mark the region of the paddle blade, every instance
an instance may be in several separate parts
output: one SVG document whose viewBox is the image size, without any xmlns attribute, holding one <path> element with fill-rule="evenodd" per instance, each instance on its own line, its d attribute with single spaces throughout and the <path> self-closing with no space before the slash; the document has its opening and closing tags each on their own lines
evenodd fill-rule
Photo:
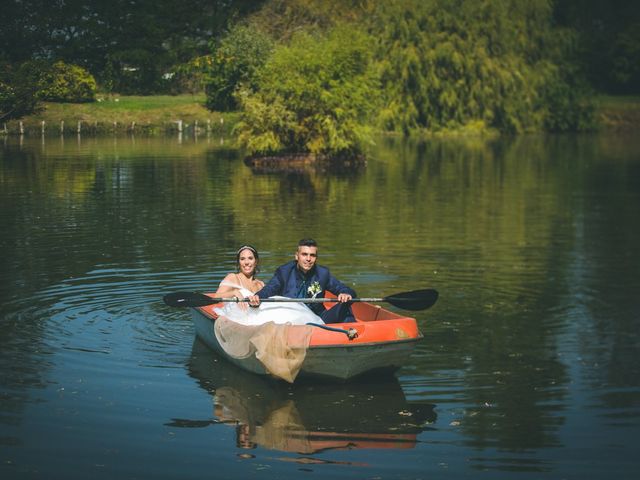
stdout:
<svg viewBox="0 0 640 480">
<path fill-rule="evenodd" d="M 385 297 L 383 300 L 399 308 L 415 311 L 427 309 L 434 305 L 438 298 L 438 292 L 433 289 L 425 289 L 421 290 L 400 293 Z"/>
<path fill-rule="evenodd" d="M 193 292 L 173 292 L 175 293 L 166 294 L 163 298 L 164 303 L 173 307 L 199 307 L 213 304 L 218 302 L 220 300 L 214 299 L 204 294 Z"/>
</svg>

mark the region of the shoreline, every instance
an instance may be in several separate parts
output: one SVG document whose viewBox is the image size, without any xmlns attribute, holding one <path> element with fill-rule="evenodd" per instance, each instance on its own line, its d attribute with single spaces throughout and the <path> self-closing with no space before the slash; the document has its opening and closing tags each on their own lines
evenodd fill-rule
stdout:
<svg viewBox="0 0 640 480">
<path fill-rule="evenodd" d="M 173 134 L 222 134 L 228 137 L 232 135 L 233 128 L 239 117 L 239 112 L 213 112 L 204 108 L 204 95 L 184 95 L 173 97 L 164 96 L 146 97 L 118 97 L 88 104 L 71 104 L 45 103 L 42 111 L 18 120 L 11 120 L 0 123 L 0 135 L 46 135 L 87 134 L 94 135 L 107 134 L 138 133 L 150 135 Z M 640 128 L 640 97 L 621 97 L 603 96 L 595 100 L 598 131 L 634 132 Z"/>
</svg>

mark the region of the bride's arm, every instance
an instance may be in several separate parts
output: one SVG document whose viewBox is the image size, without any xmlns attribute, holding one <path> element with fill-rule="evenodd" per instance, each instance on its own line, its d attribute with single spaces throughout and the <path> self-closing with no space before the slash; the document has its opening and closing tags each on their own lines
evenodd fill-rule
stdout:
<svg viewBox="0 0 640 480">
<path fill-rule="evenodd" d="M 216 292 L 215 293 L 216 297 L 231 297 L 239 295 L 237 289 L 233 286 L 233 282 L 234 278 L 232 273 L 229 273 L 220 283 Z"/>
</svg>

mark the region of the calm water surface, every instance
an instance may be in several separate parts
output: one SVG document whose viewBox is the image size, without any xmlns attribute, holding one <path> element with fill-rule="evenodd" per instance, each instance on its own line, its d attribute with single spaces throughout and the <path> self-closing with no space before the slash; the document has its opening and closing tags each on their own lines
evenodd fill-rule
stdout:
<svg viewBox="0 0 640 480">
<path fill-rule="evenodd" d="M 0 138 L 0 477 L 10 479 L 111 479 L 266 478 L 425 479 L 429 478 L 634 479 L 640 467 L 637 444 L 640 428 L 640 142 L 631 136 L 529 137 L 496 141 L 465 140 L 418 143 L 379 140 L 365 169 L 338 173 L 310 171 L 280 172 L 250 170 L 219 138 Z M 415 314 L 425 337 L 406 366 L 389 378 L 370 378 L 346 385 L 303 383 L 290 386 L 238 372 L 197 341 L 187 312 L 163 306 L 161 295 L 176 290 L 211 291 L 233 266 L 233 251 L 244 242 L 254 243 L 263 255 L 263 277 L 292 256 L 296 241 L 306 235 L 320 242 L 320 261 L 363 296 L 380 296 L 421 288 L 437 288 L 442 296 L 432 309 Z"/>
</svg>

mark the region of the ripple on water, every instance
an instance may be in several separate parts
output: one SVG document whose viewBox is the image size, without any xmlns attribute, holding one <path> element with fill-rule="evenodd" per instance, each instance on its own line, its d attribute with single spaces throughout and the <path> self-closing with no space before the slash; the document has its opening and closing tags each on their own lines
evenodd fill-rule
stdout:
<svg viewBox="0 0 640 480">
<path fill-rule="evenodd" d="M 19 343 L 36 341 L 43 348 L 49 350 L 65 349 L 110 354 L 123 354 L 130 357 L 139 355 L 166 358 L 174 352 L 181 352 L 191 346 L 193 331 L 188 314 L 183 310 L 171 309 L 162 303 L 162 296 L 167 290 L 167 279 L 174 281 L 178 277 L 180 285 L 174 288 L 197 289 L 193 286 L 203 282 L 202 274 L 188 272 L 152 272 L 145 268 L 120 268 L 115 265 L 98 268 L 81 277 L 72 278 L 35 293 L 30 297 L 14 301 L 5 320 L 27 324 L 27 338 L 23 336 Z"/>
</svg>

